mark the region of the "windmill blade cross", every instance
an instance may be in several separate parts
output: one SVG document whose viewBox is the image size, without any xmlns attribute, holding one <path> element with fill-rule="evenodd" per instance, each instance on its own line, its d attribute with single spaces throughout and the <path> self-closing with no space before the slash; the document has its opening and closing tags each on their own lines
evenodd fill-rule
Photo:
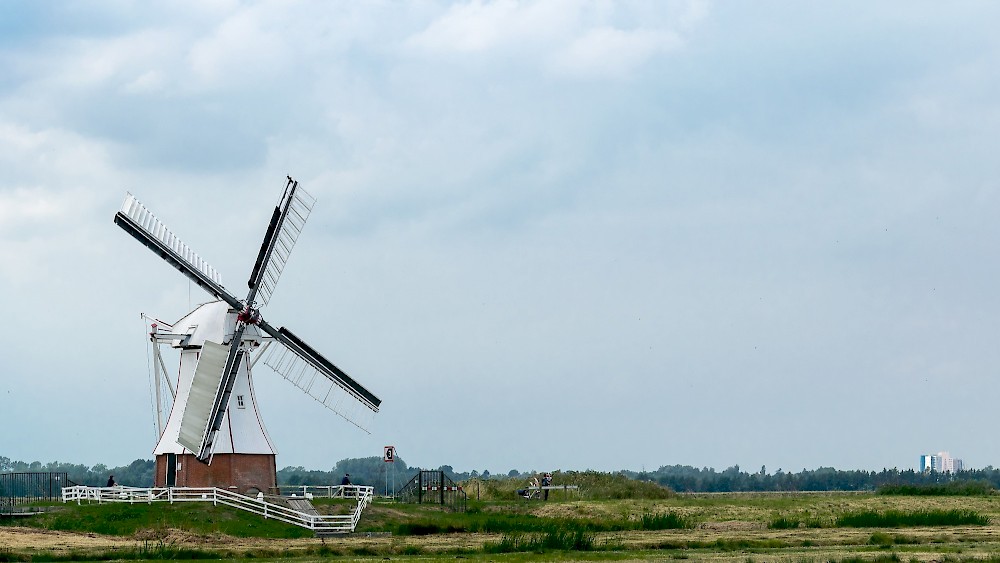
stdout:
<svg viewBox="0 0 1000 563">
<path fill-rule="evenodd" d="M 248 283 L 249 291 L 246 301 L 240 301 L 222 286 L 219 274 L 180 240 L 130 194 L 115 217 L 115 223 L 208 292 L 225 302 L 236 314 L 236 328 L 228 345 L 204 339 L 179 423 L 177 443 L 194 453 L 199 461 L 207 462 L 211 459 L 216 438 L 224 422 L 231 395 L 244 358 L 253 345 L 244 346 L 243 335 L 249 325 L 256 325 L 264 333 L 271 336 L 281 346 L 269 346 L 265 363 L 304 391 L 347 420 L 364 429 L 358 418 L 378 412 L 382 400 L 284 327 L 276 329 L 262 320 L 256 301 L 258 296 L 264 305 L 270 298 L 286 263 L 315 203 L 315 199 L 290 177 L 283 193 L 273 212 Z M 347 410 L 362 411 L 357 416 Z"/>
</svg>

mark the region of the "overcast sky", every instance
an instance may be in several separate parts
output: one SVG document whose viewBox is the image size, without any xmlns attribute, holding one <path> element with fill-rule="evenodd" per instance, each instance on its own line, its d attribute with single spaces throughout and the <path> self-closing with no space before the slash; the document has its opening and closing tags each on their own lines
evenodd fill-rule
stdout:
<svg viewBox="0 0 1000 563">
<path fill-rule="evenodd" d="M 223 284 L 241 297 L 270 214 L 289 174 L 319 200 L 263 317 L 290 329 L 384 399 L 368 435 L 339 418 L 259 363 L 254 377 L 262 415 L 279 451 L 278 464 L 328 469 L 342 458 L 380 456 L 387 443 L 410 465 L 488 471 L 653 469 L 670 464 L 774 470 L 915 468 L 920 454 L 947 450 L 973 467 L 1000 466 L 997 427 L 1000 205 L 1000 4 L 993 2 L 729 2 L 687 1 L 609 2 L 136 2 L 5 2 L 0 29 L 0 454 L 15 459 L 116 465 L 151 456 L 156 437 L 143 313 L 171 322 L 210 297 L 111 222 L 128 190 L 223 275 Z"/>
</svg>

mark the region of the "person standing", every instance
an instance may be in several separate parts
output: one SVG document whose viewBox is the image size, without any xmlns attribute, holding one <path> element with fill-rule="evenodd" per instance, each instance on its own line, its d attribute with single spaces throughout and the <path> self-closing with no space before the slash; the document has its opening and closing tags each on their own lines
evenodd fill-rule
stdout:
<svg viewBox="0 0 1000 563">
<path fill-rule="evenodd" d="M 545 473 L 541 481 L 541 483 L 543 494 L 543 500 L 547 501 L 548 497 L 549 491 L 546 487 L 550 486 L 552 482 L 552 473 Z"/>
<path fill-rule="evenodd" d="M 114 479 L 114 475 L 110 475 L 106 485 L 106 487 L 113 487 L 117 485 L 117 484 Z"/>
<path fill-rule="evenodd" d="M 352 485 L 349 473 L 345 473 L 345 475 L 342 480 L 341 485 L 343 486 L 347 486 Z"/>
</svg>

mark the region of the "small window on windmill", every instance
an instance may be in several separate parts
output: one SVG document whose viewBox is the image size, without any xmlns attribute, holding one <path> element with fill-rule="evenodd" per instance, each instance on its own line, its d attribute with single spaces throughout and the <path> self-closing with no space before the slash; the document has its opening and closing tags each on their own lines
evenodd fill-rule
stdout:
<svg viewBox="0 0 1000 563">
<path fill-rule="evenodd" d="M 237 405 L 239 409 L 243 409 L 245 408 L 244 397 L 243 395 L 237 395 Z"/>
</svg>

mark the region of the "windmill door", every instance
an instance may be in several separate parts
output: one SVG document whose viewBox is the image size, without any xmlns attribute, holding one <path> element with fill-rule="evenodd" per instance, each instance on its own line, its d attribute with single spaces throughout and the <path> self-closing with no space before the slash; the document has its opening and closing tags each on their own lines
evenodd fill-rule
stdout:
<svg viewBox="0 0 1000 563">
<path fill-rule="evenodd" d="M 166 487 L 172 487 L 176 486 L 176 454 L 168 453 L 166 456 Z"/>
</svg>

